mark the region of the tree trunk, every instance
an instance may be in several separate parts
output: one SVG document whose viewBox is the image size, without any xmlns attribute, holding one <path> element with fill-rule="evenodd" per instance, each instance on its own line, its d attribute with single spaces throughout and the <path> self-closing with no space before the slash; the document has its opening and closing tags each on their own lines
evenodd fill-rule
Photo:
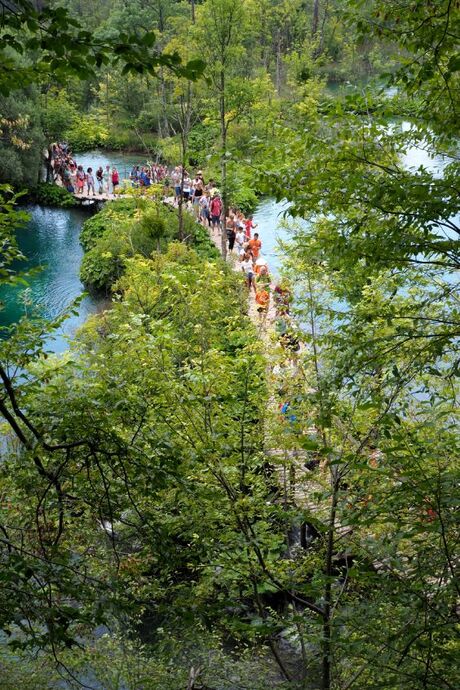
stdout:
<svg viewBox="0 0 460 690">
<path fill-rule="evenodd" d="M 319 24 L 319 0 L 314 0 L 313 10 L 312 27 L 312 37 L 315 37 L 317 33 Z"/>
<path fill-rule="evenodd" d="M 167 108 L 166 87 L 163 70 L 163 66 L 160 69 L 160 88 L 162 107 L 162 114 L 159 119 L 163 121 L 162 132 L 162 136 L 165 137 L 169 136 L 169 124 L 167 116 Z"/>
<path fill-rule="evenodd" d="M 194 25 L 195 23 L 195 0 L 190 0 L 191 4 L 191 20 Z"/>
<path fill-rule="evenodd" d="M 110 128 L 110 124 L 109 105 L 109 75 L 107 71 L 106 78 L 106 82 L 105 86 L 106 94 L 105 92 L 106 108 L 106 122 L 107 127 L 108 131 Z"/>
<path fill-rule="evenodd" d="M 222 212 L 223 220 L 223 224 L 221 221 L 221 250 L 223 259 L 226 260 L 227 252 L 226 221 L 228 205 L 227 190 L 227 169 L 226 152 L 227 130 L 225 119 L 225 74 L 223 69 L 220 74 L 220 114 L 221 136 L 222 153 L 221 160 L 221 172 L 222 196 L 223 208 Z"/>
<path fill-rule="evenodd" d="M 281 87 L 281 36 L 279 31 L 278 33 L 276 51 L 276 90 L 278 97 L 280 97 Z"/>
<path fill-rule="evenodd" d="M 332 502 L 331 504 L 327 542 L 325 573 L 326 579 L 324 594 L 323 633 L 322 650 L 322 679 L 321 690 L 330 690 L 331 686 L 331 656 L 332 646 L 331 642 L 332 632 L 332 570 L 334 546 L 335 528 L 338 498 L 338 494 L 340 481 L 336 475 L 334 467 L 331 467 L 331 474 Z"/>
<path fill-rule="evenodd" d="M 184 237 L 183 228 L 184 221 L 183 216 L 183 191 L 185 171 L 185 152 L 183 146 L 182 165 L 181 177 L 180 188 L 180 193 L 178 203 L 178 239 L 182 242 Z"/>
</svg>

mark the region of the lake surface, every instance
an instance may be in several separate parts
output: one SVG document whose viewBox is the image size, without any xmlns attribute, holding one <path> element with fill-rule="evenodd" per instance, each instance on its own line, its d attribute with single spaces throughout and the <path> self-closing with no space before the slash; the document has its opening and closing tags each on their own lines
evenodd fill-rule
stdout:
<svg viewBox="0 0 460 690">
<path fill-rule="evenodd" d="M 289 238 L 289 232 L 282 224 L 284 212 L 288 209 L 288 205 L 285 201 L 281 202 L 277 202 L 272 198 L 264 198 L 260 202 L 254 215 L 253 220 L 259 226 L 253 231 L 259 233 L 262 244 L 261 254 L 267 261 L 271 274 L 275 276 L 279 275 L 282 263 L 282 254 L 279 249 L 278 242 Z"/>
<path fill-rule="evenodd" d="M 28 224 L 17 232 L 19 245 L 27 260 L 15 263 L 15 268 L 22 270 L 41 267 L 40 271 L 28 278 L 29 287 L 2 287 L 0 294 L 4 307 L 0 312 L 0 325 L 5 336 L 4 328 L 13 324 L 26 314 L 30 314 L 32 309 L 36 310 L 41 316 L 52 319 L 62 314 L 83 291 L 83 286 L 79 279 L 79 269 L 83 253 L 79 240 L 79 236 L 82 224 L 90 215 L 88 211 L 77 209 L 60 209 L 32 206 L 27 209 L 31 216 Z M 79 314 L 68 319 L 50 344 L 50 349 L 56 352 L 60 352 L 67 348 L 67 337 L 72 336 L 89 315 L 97 310 L 98 304 L 89 297 L 85 297 L 79 307 Z"/>
</svg>

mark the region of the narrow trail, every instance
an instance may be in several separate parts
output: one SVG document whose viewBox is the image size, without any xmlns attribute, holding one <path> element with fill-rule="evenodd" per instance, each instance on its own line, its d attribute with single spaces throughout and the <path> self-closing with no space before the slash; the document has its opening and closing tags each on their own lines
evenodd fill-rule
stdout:
<svg viewBox="0 0 460 690">
<path fill-rule="evenodd" d="M 273 335 L 276 318 L 276 312 L 274 303 L 272 298 L 270 298 L 269 307 L 265 316 L 261 317 L 257 310 L 257 305 L 254 291 L 250 291 L 248 298 L 249 304 L 248 315 L 256 326 L 258 331 L 259 337 L 267 343 L 271 341 L 271 336 Z M 222 256 L 222 227 L 216 231 L 209 226 L 201 222 L 201 220 L 197 220 L 207 231 L 211 239 Z M 227 252 L 227 263 L 233 266 L 234 270 L 239 272 L 237 253 L 232 252 Z M 173 197 L 164 197 L 164 203 L 176 208 Z M 272 295 L 276 285 L 273 281 L 270 284 L 270 294 Z M 185 207 L 186 212 L 192 213 L 191 208 Z"/>
<path fill-rule="evenodd" d="M 290 358 L 280 347 L 276 329 L 277 314 L 273 296 L 276 283 L 272 281 L 270 285 L 270 301 L 267 313 L 262 318 L 257 309 L 257 304 L 255 300 L 255 292 L 251 290 L 248 295 L 248 316 L 256 327 L 259 338 L 263 341 L 267 362 L 267 376 L 270 391 L 267 430 L 265 437 L 266 453 L 275 468 L 282 491 L 282 502 L 294 504 L 304 510 L 315 513 L 316 517 L 327 519 L 327 513 L 321 514 L 318 500 L 314 495 L 324 490 L 326 479 L 316 466 L 310 470 L 307 466 L 312 461 L 312 454 L 296 446 L 289 448 L 277 449 L 273 432 L 274 428 L 283 423 L 279 405 L 279 388 L 287 383 L 291 386 L 296 378 L 305 380 L 306 374 L 302 367 L 301 356 L 304 351 L 303 344 L 296 357 Z M 222 256 L 222 227 L 217 230 L 197 220 L 207 230 L 211 239 Z M 235 271 L 239 271 L 237 253 L 227 252 L 227 262 L 232 265 Z M 164 203 L 177 208 L 172 197 L 164 198 Z M 280 363 L 283 370 L 282 376 L 276 369 Z M 189 214 L 191 210 L 186 206 L 186 210 Z M 287 419 L 283 424 L 288 424 Z"/>
</svg>

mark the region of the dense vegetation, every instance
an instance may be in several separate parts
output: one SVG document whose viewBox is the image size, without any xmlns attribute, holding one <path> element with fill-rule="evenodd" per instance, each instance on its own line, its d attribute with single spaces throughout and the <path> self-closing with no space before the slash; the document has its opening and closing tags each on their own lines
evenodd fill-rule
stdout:
<svg viewBox="0 0 460 690">
<path fill-rule="evenodd" d="M 59 325 L 24 319 L 0 345 L 2 440 L 0 523 L 0 600 L 2 688 L 30 688 L 85 687 L 140 690 L 297 688 L 316 690 L 448 690 L 458 687 L 458 552 L 459 368 L 458 248 L 460 204 L 458 190 L 459 61 L 457 53 L 460 16 L 458 2 L 249 0 L 72 2 L 28 3 L 2 3 L 1 156 L 2 205 L 0 282 L 20 281 L 15 230 L 25 219 L 12 190 L 37 183 L 42 145 L 66 137 L 77 147 L 139 145 L 152 156 L 202 167 L 221 184 L 224 196 L 250 208 L 258 192 L 291 202 L 283 274 L 295 293 L 296 328 L 305 348 L 296 356 L 273 338 L 260 339 L 247 314 L 247 296 L 238 278 L 217 255 L 204 230 L 187 219 L 183 242 L 176 213 L 149 199 L 119 200 L 88 220 L 80 237 L 86 253 L 81 271 L 87 285 L 113 294 L 112 308 L 91 319 L 63 357 L 45 351 L 44 334 Z M 421 150 L 424 163 L 408 170 L 405 154 Z"/>
<path fill-rule="evenodd" d="M 86 253 L 83 259 L 80 271 L 81 279 L 90 290 L 109 292 L 124 272 L 128 258 L 138 255 L 149 257 L 153 251 L 160 251 L 166 248 L 169 241 L 179 238 L 179 224 L 176 210 L 161 203 L 138 197 L 132 200 L 119 200 L 112 203 L 85 222 L 81 234 L 80 240 Z M 206 230 L 188 214 L 184 218 L 183 231 L 189 244 L 192 244 L 199 255 L 205 258 L 217 258 L 218 253 Z"/>
</svg>

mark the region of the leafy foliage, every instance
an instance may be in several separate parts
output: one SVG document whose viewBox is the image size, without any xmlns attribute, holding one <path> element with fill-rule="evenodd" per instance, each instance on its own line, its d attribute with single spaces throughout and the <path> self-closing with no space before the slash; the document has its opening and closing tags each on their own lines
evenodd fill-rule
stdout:
<svg viewBox="0 0 460 690">
<path fill-rule="evenodd" d="M 183 66 L 178 55 L 161 55 L 154 49 L 156 38 L 153 31 L 143 31 L 141 35 L 119 32 L 114 39 L 94 41 L 92 33 L 81 26 L 80 22 L 70 15 L 68 9 L 60 6 L 36 8 L 29 0 L 19 0 L 14 8 L 4 2 L 0 26 L 2 34 L 2 50 L 0 56 L 2 68 L 2 78 L 0 84 L 0 93 L 6 95 L 20 86 L 26 86 L 50 74 L 59 82 L 64 83 L 69 76 L 75 76 L 81 79 L 90 78 L 95 74 L 95 70 L 102 65 L 122 63 L 122 74 L 154 72 L 159 66 L 165 66 L 188 78 L 196 78 L 202 71 L 204 66 L 201 60 L 193 60 Z M 39 56 L 34 61 L 22 62 L 18 57 L 26 54 Z M 60 41 L 54 40 L 58 34 Z"/>
<path fill-rule="evenodd" d="M 57 3 L 39 14 L 19 2 L 19 19 L 6 12 L 6 89 L 14 68 L 18 86 L 55 70 L 58 79 L 78 73 L 92 81 L 69 89 L 65 112 L 42 103 L 45 126 L 55 136 L 66 121 L 82 146 L 132 127 L 130 136 L 158 135 L 172 156 L 199 163 L 223 183 L 226 198 L 249 210 L 257 191 L 288 199 L 293 216 L 282 281 L 291 283 L 290 313 L 277 320 L 278 338 L 259 340 L 247 316 L 247 296 L 238 276 L 220 261 L 206 231 L 185 214 L 181 227 L 174 212 L 140 195 L 109 205 L 85 224 L 83 276 L 88 284 L 115 294 L 112 308 L 87 323 L 74 346 L 61 358 L 45 356 L 43 323 L 22 321 L 1 344 L 2 416 L 5 421 L 2 464 L 0 623 L 20 655 L 52 649 L 80 679 L 89 671 L 103 685 L 162 688 L 194 686 L 256 688 L 247 666 L 252 663 L 263 687 L 382 690 L 448 690 L 458 686 L 458 426 L 459 321 L 458 306 L 458 59 L 454 53 L 458 15 L 456 3 L 265 0 L 207 0 L 203 3 L 116 1 L 108 13 L 105 0 L 96 7 L 84 1 L 56 11 Z M 192 89 L 160 68 L 180 63 L 153 54 L 153 27 L 168 55 L 180 54 L 183 61 L 207 58 L 209 79 Z M 12 230 L 16 218 L 10 189 L 4 190 L 2 279 L 11 280 L 12 261 L 19 257 Z M 12 172 L 27 129 L 9 100 L 3 156 Z M 346 85 L 347 79 L 371 75 L 383 67 L 398 92 L 394 97 L 371 86 Z M 405 155 L 413 150 L 430 154 L 419 167 L 408 169 Z M 91 634 L 99 623 L 114 631 L 91 646 Z M 77 15 L 97 25 L 91 37 L 73 22 Z M 326 80 L 345 84 L 333 97 L 326 90 Z M 37 51 L 35 60 L 17 55 L 23 45 Z M 63 36 L 63 48 L 49 38 L 49 28 Z M 159 69 L 154 84 L 145 78 L 154 62 Z M 389 121 L 396 112 L 410 117 L 411 123 Z M 21 28 L 30 10 L 32 19 L 25 35 Z M 139 645 L 140 630 L 150 645 Z M 45 21 L 38 38 L 37 21 Z"/>
<path fill-rule="evenodd" d="M 36 202 L 46 206 L 53 206 L 65 208 L 70 208 L 76 206 L 76 201 L 73 195 L 64 188 L 53 184 L 43 182 L 30 190 L 29 194 Z"/>
<path fill-rule="evenodd" d="M 25 224 L 28 219 L 28 214 L 17 209 L 16 205 L 20 197 L 18 194 L 14 194 L 12 188 L 8 185 L 0 185 L 0 283 L 12 283 L 17 281 L 21 278 L 13 268 L 14 263 L 23 260 L 25 257 L 19 249 L 16 234 L 18 228 Z"/>
<path fill-rule="evenodd" d="M 163 250 L 171 239 L 178 237 L 179 227 L 178 218 L 175 211 L 160 202 L 154 202 L 141 197 L 135 197 L 131 200 L 120 200 L 109 204 L 101 211 L 85 222 L 81 233 L 80 240 L 86 252 L 82 262 L 80 274 L 83 282 L 92 289 L 109 292 L 112 286 L 124 271 L 126 258 L 139 254 L 147 257 L 154 251 Z M 193 245 L 202 257 L 217 259 L 218 253 L 207 232 L 201 225 L 197 224 L 190 214 L 184 214 L 184 235 L 188 242 Z"/>
</svg>

